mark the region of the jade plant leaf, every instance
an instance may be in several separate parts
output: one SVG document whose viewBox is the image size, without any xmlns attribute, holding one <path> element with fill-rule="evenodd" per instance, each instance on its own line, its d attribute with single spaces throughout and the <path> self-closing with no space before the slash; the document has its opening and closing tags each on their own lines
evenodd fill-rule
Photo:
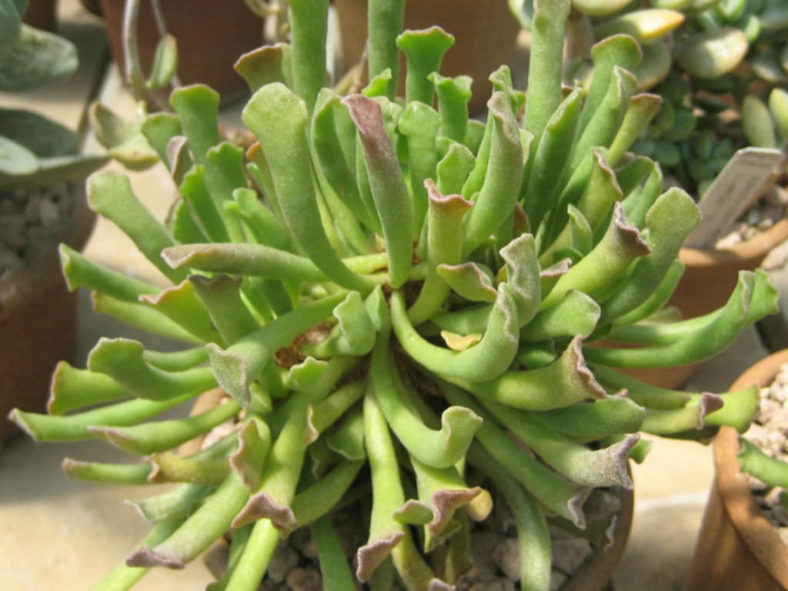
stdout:
<svg viewBox="0 0 788 591">
<path fill-rule="evenodd" d="M 73 74 L 78 66 L 78 58 L 75 46 L 70 42 L 60 37 L 22 24 L 18 35 L 0 48 L 0 91 L 22 91 L 50 83 L 60 78 Z"/>
<path fill-rule="evenodd" d="M 13 140 L 24 146 L 39 158 L 48 158 L 74 154 L 79 147 L 79 137 L 75 132 L 44 116 L 28 111 L 13 109 L 0 109 L 0 135 Z"/>
</svg>

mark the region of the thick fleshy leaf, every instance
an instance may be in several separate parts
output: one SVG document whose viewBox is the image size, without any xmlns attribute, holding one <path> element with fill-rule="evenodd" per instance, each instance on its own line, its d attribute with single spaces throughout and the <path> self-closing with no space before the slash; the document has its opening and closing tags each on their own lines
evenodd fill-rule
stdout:
<svg viewBox="0 0 788 591">
<path fill-rule="evenodd" d="M 46 158 L 73 154 L 77 151 L 80 140 L 78 134 L 53 120 L 49 118 L 30 111 L 11 109 L 0 109 L 0 135 L 19 143 L 35 154 L 39 158 Z"/>
<path fill-rule="evenodd" d="M 149 90 L 158 90 L 166 88 L 170 83 L 173 77 L 177 73 L 178 53 L 178 48 L 176 39 L 172 35 L 168 34 L 162 37 L 157 45 L 152 66 L 150 75 L 145 84 Z"/>
<path fill-rule="evenodd" d="M 680 12 L 671 10 L 651 8 L 633 11 L 605 22 L 595 28 L 598 38 L 610 37 L 615 34 L 625 34 L 630 35 L 642 43 L 652 42 L 668 34 L 682 24 L 686 17 Z"/>
<path fill-rule="evenodd" d="M 436 25 L 427 29 L 415 31 L 408 30 L 398 36 L 396 42 L 399 49 L 405 55 L 407 64 L 406 83 L 406 100 L 409 104 L 414 101 L 418 101 L 428 105 L 432 105 L 433 88 L 429 79 L 429 75 L 440 70 L 440 66 L 443 56 L 454 44 L 454 37 Z"/>
<path fill-rule="evenodd" d="M 412 240 L 414 224 L 413 208 L 394 148 L 385 130 L 383 116 L 380 105 L 375 101 L 359 95 L 352 95 L 342 100 L 347 107 L 358 131 L 369 176 L 369 183 L 376 209 L 380 219 L 389 257 L 389 271 L 392 287 L 400 287 L 406 280 L 412 261 Z"/>
<path fill-rule="evenodd" d="M 427 248 L 426 250 L 428 271 L 418 297 L 409 310 L 409 317 L 414 324 L 419 324 L 425 321 L 439 309 L 449 294 L 450 287 L 440 275 L 439 268 L 443 265 L 452 265 L 459 262 L 462 254 L 463 234 L 462 222 L 473 204 L 457 194 L 444 196 L 437 189 L 432 181 L 427 179 L 424 184 L 429 195 Z"/>
<path fill-rule="evenodd" d="M 597 17 L 604 16 L 617 12 L 630 4 L 632 0 L 572 0 L 572 6 L 579 11 L 586 14 Z"/>
<path fill-rule="evenodd" d="M 569 0 L 534 0 L 533 5 L 533 13 L 531 30 L 533 35 L 532 50 L 530 57 L 528 82 L 529 104 L 525 114 L 524 128 L 534 135 L 534 140 L 538 143 L 545 126 L 561 101 L 562 69 L 555 66 L 563 60 L 563 38 L 567 19 L 571 4 Z"/>
<path fill-rule="evenodd" d="M 523 171 L 523 148 L 520 141 L 519 128 L 506 96 L 502 92 L 496 91 L 488 103 L 491 132 L 489 160 L 482 187 L 471 211 L 465 220 L 464 253 L 470 253 L 481 245 L 506 221 L 506 217 L 501 216 L 501 211 L 510 211 L 517 199 Z"/>
<path fill-rule="evenodd" d="M 284 83 L 291 87 L 292 69 L 291 62 L 292 58 L 291 45 L 283 43 L 277 43 L 273 45 L 265 45 L 240 56 L 234 65 L 235 70 L 246 82 L 253 93 L 263 86 L 269 83 L 276 82 Z"/>
<path fill-rule="evenodd" d="M 572 289 L 576 289 L 596 298 L 610 291 L 612 281 L 618 277 L 636 257 L 647 255 L 651 251 L 639 231 L 628 223 L 619 202 L 615 205 L 614 218 L 604 236 L 594 249 L 559 279 L 555 286 L 542 302 L 541 310 L 556 304 Z"/>
<path fill-rule="evenodd" d="M 19 34 L 22 24 L 21 16 L 23 12 L 19 8 L 13 0 L 0 0 L 0 50 L 12 43 Z"/>
<path fill-rule="evenodd" d="M 305 184 L 302 171 L 310 170 L 311 164 L 306 134 L 308 121 L 306 106 L 294 93 L 279 83 L 273 83 L 265 86 L 256 92 L 245 108 L 242 115 L 244 122 L 258 137 L 273 178 L 282 214 L 299 245 L 324 273 L 339 284 L 352 289 L 363 289 L 366 283 L 343 264 L 329 243 L 321 219 L 313 184 L 309 178 Z"/>
<path fill-rule="evenodd" d="M 468 102 L 471 96 L 472 79 L 467 76 L 460 76 L 453 78 L 449 78 L 442 76 L 436 72 L 432 72 L 428 77 L 434 86 L 438 96 L 438 108 L 441 118 L 441 135 L 461 143 L 465 139 L 468 117 Z"/>
<path fill-rule="evenodd" d="M 441 421 L 442 425 L 439 431 L 427 429 L 409 406 L 406 383 L 398 376 L 389 359 L 388 331 L 380 333 L 373 357 L 371 371 L 371 388 L 381 410 L 398 439 L 415 458 L 427 465 L 442 468 L 452 466 L 462 459 L 481 423 L 479 417 L 467 409 L 460 407 L 450 407 L 443 412 Z"/>
<path fill-rule="evenodd" d="M 132 170 L 143 170 L 159 162 L 159 158 L 157 154 L 149 144 L 137 124 L 131 123 L 121 118 L 111 110 L 98 102 L 94 102 L 91 106 L 89 113 L 92 126 L 98 140 L 108 151 L 110 155 Z"/>
<path fill-rule="evenodd" d="M 370 41 L 368 49 L 368 71 L 370 80 L 387 70 L 391 73 L 384 94 L 390 98 L 394 98 L 397 88 L 399 77 L 399 51 L 396 45 L 396 38 L 403 29 L 404 20 L 405 0 L 392 0 L 394 1 L 382 2 L 376 1 L 370 2 L 367 16 L 368 20 L 368 27 L 367 36 Z"/>
<path fill-rule="evenodd" d="M 564 407 L 585 400 L 602 399 L 606 397 L 606 393 L 587 366 L 583 357 L 580 337 L 575 337 L 566 348 L 558 360 L 543 368 L 524 371 L 508 371 L 495 380 L 483 382 L 458 383 L 483 399 L 489 399 L 504 405 L 525 410 L 541 411 Z"/>
<path fill-rule="evenodd" d="M 76 47 L 69 41 L 56 35 L 35 29 L 23 24 L 18 34 L 0 49 L 0 90 L 15 92 L 23 91 L 47 84 L 74 73 L 78 66 L 78 57 Z"/>
<path fill-rule="evenodd" d="M 7 137 L 0 136 L 0 174 L 11 177 L 19 175 L 28 175 L 35 172 L 38 168 L 38 159 L 35 154 L 23 145 Z"/>
<path fill-rule="evenodd" d="M 749 44 L 743 32 L 738 29 L 722 27 L 691 35 L 682 41 L 676 52 L 676 58 L 683 68 L 693 75 L 699 78 L 717 78 L 731 71 L 741 62 L 748 50 Z"/>
</svg>

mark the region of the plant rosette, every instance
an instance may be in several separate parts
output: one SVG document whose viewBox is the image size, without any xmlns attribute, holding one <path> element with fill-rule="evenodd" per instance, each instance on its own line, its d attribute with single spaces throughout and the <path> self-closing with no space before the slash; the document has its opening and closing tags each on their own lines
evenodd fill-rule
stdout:
<svg viewBox="0 0 788 591">
<path fill-rule="evenodd" d="M 784 589 L 788 584 L 788 544 L 785 533 L 788 521 L 780 487 L 771 487 L 742 472 L 742 467 L 750 471 L 757 470 L 777 459 L 785 460 L 786 366 L 788 362 L 788 350 L 782 350 L 760 361 L 743 373 L 731 387 L 736 388 L 755 385 L 761 392 L 760 409 L 751 428 L 742 437 L 730 428 L 721 428 L 714 441 L 715 479 L 703 518 L 688 579 L 688 589 L 711 589 L 727 587 L 746 589 Z"/>
<path fill-rule="evenodd" d="M 659 109 L 659 98 L 637 93 L 633 69 L 643 54 L 634 38 L 620 34 L 596 45 L 591 86 L 563 92 L 561 74 L 568 1 L 536 2 L 527 102 L 505 66 L 494 72 L 486 122 L 468 120 L 468 80 L 437 74 L 453 37 L 438 27 L 400 33 L 405 9 L 401 0 L 369 0 L 369 86 L 344 98 L 325 86 L 327 0 L 290 0 L 292 41 L 246 53 L 235 66 L 254 92 L 241 117 L 258 141 L 245 150 L 219 138 L 218 94 L 202 84 L 175 89 L 170 98 L 173 113 L 142 114 L 129 141 L 143 142 L 169 169 L 180 195 L 165 223 L 156 220 L 136 196 L 126 175 L 98 172 L 87 181 L 89 206 L 118 226 L 172 283 L 165 289 L 131 278 L 61 247 L 61 263 L 70 288 L 92 289 L 95 310 L 184 344 L 177 352 L 154 351 L 131 339 L 101 339 L 89 354 L 86 369 L 60 362 L 52 379 L 49 415 L 14 409 L 10 417 L 38 441 L 101 440 L 139 458 L 136 463 L 112 464 L 65 459 L 64 470 L 71 477 L 106 483 L 177 483 L 170 491 L 134 501 L 153 531 L 96 589 L 128 589 L 153 567 L 181 568 L 232 530 L 227 571 L 213 588 L 256 591 L 282 538 L 308 526 L 318 556 L 324 589 L 352 589 L 355 580 L 386 590 L 396 583 L 412 591 L 451 588 L 471 567 L 472 522 L 485 521 L 496 503 L 506 503 L 516 526 L 522 588 L 549 589 L 553 564 L 550 522 L 593 538 L 592 490 L 633 487 L 627 460 L 642 460 L 647 449 L 641 432 L 706 440 L 723 424 L 745 430 L 756 410 L 757 388 L 715 394 L 661 389 L 626 376 L 619 369 L 684 365 L 710 359 L 731 344 L 743 328 L 776 311 L 777 292 L 764 271 L 743 272 L 724 306 L 700 318 L 676 321 L 662 310 L 683 271 L 678 249 L 700 219 L 696 203 L 681 189 L 662 190 L 657 163 L 626 152 Z M 367 532 L 351 563 L 343 554 L 331 515 L 357 501 Z M 219 386 L 225 402 L 186 418 L 162 420 L 159 415 Z M 230 430 L 194 451 L 178 452 L 180 446 L 226 423 Z M 405 99 L 396 99 L 400 50 L 406 56 Z M 638 347 L 603 349 L 587 346 L 604 337 Z M 97 107 L 95 119 L 116 121 Z M 567 585 L 586 583 L 578 573 Z"/>
</svg>

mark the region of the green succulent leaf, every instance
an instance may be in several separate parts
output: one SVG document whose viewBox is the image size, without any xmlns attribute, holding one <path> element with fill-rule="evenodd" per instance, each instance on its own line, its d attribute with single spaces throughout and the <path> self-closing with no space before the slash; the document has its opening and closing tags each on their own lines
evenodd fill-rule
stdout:
<svg viewBox="0 0 788 591">
<path fill-rule="evenodd" d="M 9 35 L 10 30 L 0 34 L 5 38 L 5 43 L 0 37 L 0 90 L 15 92 L 23 91 L 47 84 L 74 73 L 78 66 L 78 57 L 76 48 L 71 42 L 52 34 L 22 24 L 17 34 Z M 0 21 L 6 23 L 9 21 L 0 15 Z"/>
<path fill-rule="evenodd" d="M 632 11 L 597 26 L 595 30 L 598 37 L 603 38 L 618 34 L 625 34 L 630 35 L 642 43 L 650 43 L 666 35 L 681 25 L 685 19 L 684 14 L 672 10 L 652 8 Z"/>
<path fill-rule="evenodd" d="M 740 30 L 729 28 L 720 28 L 695 34 L 685 39 L 677 49 L 676 58 L 683 68 L 691 74 L 699 78 L 716 78 L 728 73 L 736 67 L 744 57 L 749 47 L 747 39 Z"/>
<path fill-rule="evenodd" d="M 11 109 L 0 109 L 0 135 L 12 140 L 24 146 L 39 158 L 49 158 L 73 154 L 77 151 L 79 144 L 79 136 L 73 131 L 46 117 L 30 111 Z"/>
<path fill-rule="evenodd" d="M 14 0 L 2 0 L 0 3 L 0 50 L 8 46 L 16 39 L 20 32 L 22 25 L 22 16 L 23 12 Z"/>
<path fill-rule="evenodd" d="M 173 77 L 177 73 L 178 55 L 178 50 L 176 38 L 168 34 L 163 36 L 157 45 L 150 75 L 144 86 L 149 90 L 159 90 L 167 87 L 170 83 Z"/>
<path fill-rule="evenodd" d="M 39 161 L 35 154 L 23 145 L 7 137 L 0 135 L 0 174 L 8 176 L 27 175 L 31 174 L 38 169 Z"/>
</svg>

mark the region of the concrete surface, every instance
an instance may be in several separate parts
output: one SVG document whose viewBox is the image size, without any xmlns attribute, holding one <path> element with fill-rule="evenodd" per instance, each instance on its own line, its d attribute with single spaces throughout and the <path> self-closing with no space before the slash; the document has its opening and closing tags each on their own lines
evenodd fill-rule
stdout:
<svg viewBox="0 0 788 591">
<path fill-rule="evenodd" d="M 0 451 L 0 522 L 4 534 L 0 540 L 0 589 L 68 591 L 87 588 L 118 563 L 147 531 L 143 519 L 121 501 L 147 493 L 149 488 L 104 486 L 67 480 L 58 467 L 64 456 L 107 461 L 117 456 L 108 446 L 95 442 L 39 446 L 26 438 L 17 438 Z M 652 437 L 653 447 L 646 463 L 633 467 L 636 496 L 636 512 L 630 543 L 614 583 L 619 591 L 681 589 L 713 473 L 709 446 Z M 41 110 L 76 128 L 81 125 L 85 102 L 92 96 L 107 53 L 98 21 L 80 11 L 75 0 L 66 0 L 61 8 L 68 21 L 61 32 L 77 40 L 84 65 L 78 76 L 55 94 L 45 91 L 14 97 L 0 95 L 3 104 L 28 105 L 32 102 Z M 162 282 L 162 276 L 111 223 L 100 220 L 84 252 L 90 258 L 154 282 Z M 691 390 L 723 391 L 743 369 L 766 354 L 754 329 L 748 329 L 728 352 L 701 367 L 686 386 Z M 133 331 L 111 319 L 93 314 L 86 294 L 81 294 L 79 314 L 79 348 L 73 361 L 80 365 L 99 336 L 128 336 L 144 340 L 151 348 L 163 348 L 168 344 Z M 130 175 L 137 194 L 160 219 L 166 215 L 175 189 L 163 168 L 155 168 L 145 173 Z M 181 572 L 156 569 L 136 587 L 144 591 L 203 588 L 211 577 L 199 560 Z M 110 70 L 101 91 L 101 100 L 117 111 L 131 113 L 133 104 L 121 85 L 117 70 Z M 781 282 L 783 298 L 788 291 L 788 272 L 777 269 L 774 276 Z M 226 122 L 238 121 L 238 108 L 222 114 Z"/>
</svg>

